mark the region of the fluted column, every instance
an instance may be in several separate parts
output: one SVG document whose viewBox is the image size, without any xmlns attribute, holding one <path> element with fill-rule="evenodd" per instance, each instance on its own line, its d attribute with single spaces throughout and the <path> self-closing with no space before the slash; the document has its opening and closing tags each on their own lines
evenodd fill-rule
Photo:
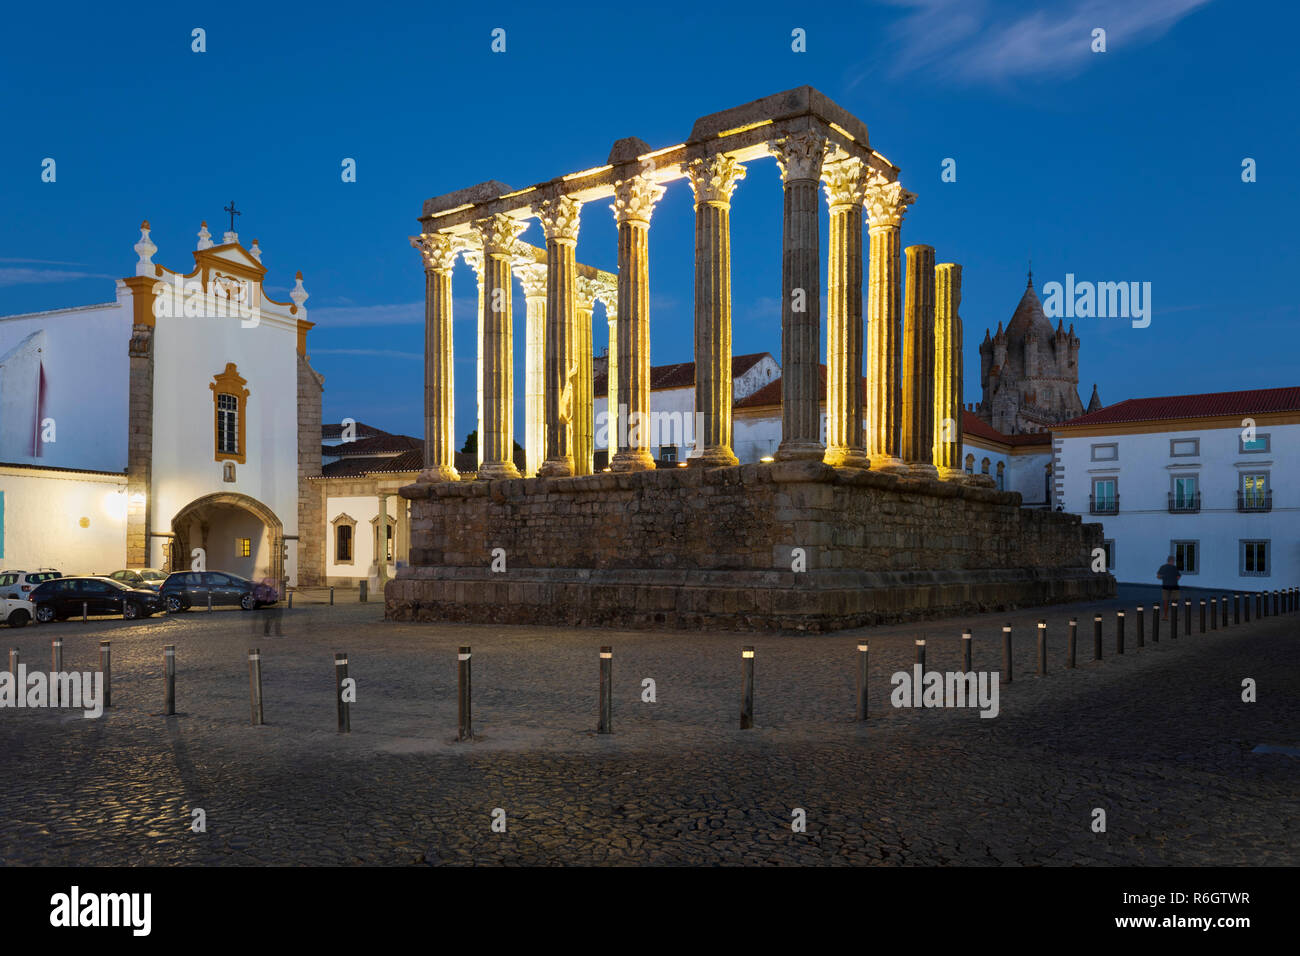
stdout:
<svg viewBox="0 0 1300 956">
<path fill-rule="evenodd" d="M 477 304 L 475 346 L 476 362 L 476 409 L 475 430 L 476 440 L 476 470 L 481 467 L 484 459 L 484 407 L 483 374 L 483 356 L 481 346 L 483 339 L 485 325 L 484 320 L 485 303 L 484 288 L 484 260 L 481 243 L 475 234 L 472 242 L 476 247 L 467 248 L 463 256 L 465 262 L 475 271 L 477 288 Z"/>
<path fill-rule="evenodd" d="M 513 382 L 511 255 L 514 240 L 527 224 L 503 215 L 497 215 L 474 223 L 483 241 L 484 267 L 484 329 L 480 347 L 483 360 L 484 421 L 480 441 L 483 452 L 483 461 L 478 474 L 479 479 L 512 478 L 520 475 L 513 461 Z"/>
<path fill-rule="evenodd" d="M 595 291 L 592 281 L 579 275 L 577 283 L 574 336 L 574 361 L 577 367 L 574 383 L 574 475 L 590 475 L 593 469 L 594 436 L 592 319 Z"/>
<path fill-rule="evenodd" d="M 688 460 L 691 466 L 713 467 L 739 464 L 732 448 L 732 340 L 730 229 L 729 217 L 730 198 L 738 181 L 745 177 L 745 167 L 722 153 L 692 161 L 685 169 L 695 198 L 695 278 L 694 311 L 695 409 L 697 421 L 702 422 L 702 434 L 695 437 L 698 454 Z"/>
<path fill-rule="evenodd" d="M 454 466 L 454 378 L 452 292 L 452 272 L 458 249 L 452 236 L 434 233 L 413 237 L 410 244 L 422 253 L 426 275 L 424 401 L 425 436 L 423 468 L 418 477 L 418 482 L 457 481 L 460 476 Z"/>
<path fill-rule="evenodd" d="M 607 467 L 617 447 L 618 423 L 618 356 L 617 317 L 617 292 L 615 286 L 613 294 L 604 293 L 601 300 L 605 307 L 608 330 L 607 373 L 607 410 L 606 420 L 607 448 Z"/>
<path fill-rule="evenodd" d="M 872 470 L 905 474 L 908 470 L 901 457 L 901 396 L 899 366 L 899 326 L 901 291 L 899 264 L 901 223 L 907 206 L 915 201 L 916 196 L 901 187 L 899 183 L 874 179 L 869 185 L 865 204 L 870 242 L 869 276 L 867 288 L 867 417 L 868 449 Z"/>
<path fill-rule="evenodd" d="M 904 458 L 911 475 L 922 477 L 938 477 L 934 462 L 934 378 L 935 362 L 934 311 L 935 279 L 933 246 L 913 245 L 904 250 L 907 258 L 902 353 L 903 382 L 902 393 L 902 443 Z"/>
<path fill-rule="evenodd" d="M 561 477 L 574 475 L 574 457 L 572 443 L 572 423 L 574 406 L 573 378 L 576 373 L 573 348 L 573 330 L 575 322 L 575 302 L 576 250 L 581 204 L 569 197 L 561 196 L 540 203 L 533 208 L 541 223 L 546 240 L 547 260 L 547 320 L 545 342 L 545 459 L 538 474 L 549 477 Z"/>
<path fill-rule="evenodd" d="M 962 413 L 963 407 L 963 372 L 962 363 L 963 329 L 959 314 L 962 267 L 951 262 L 936 265 L 935 276 L 935 462 L 941 479 L 962 481 L 965 477 L 960 458 L 963 441 Z"/>
<path fill-rule="evenodd" d="M 828 144 L 825 138 L 815 131 L 795 131 L 780 137 L 769 145 L 780 167 L 784 189 L 782 282 L 782 439 L 775 456 L 779 460 L 824 458 L 825 451 L 820 432 L 819 358 L 820 352 L 819 219 L 817 187 Z"/>
<path fill-rule="evenodd" d="M 617 402 L 627 408 L 627 429 L 620 427 L 619 447 L 610 465 L 613 472 L 628 472 L 654 469 L 655 464 L 651 454 L 649 313 L 648 250 L 648 231 L 653 207 L 665 192 L 648 171 L 615 182 L 615 202 L 611 205 L 618 227 L 618 278 L 617 335 L 619 375 Z"/>
<path fill-rule="evenodd" d="M 545 458 L 544 384 L 545 380 L 545 328 L 548 267 L 534 261 L 516 261 L 515 272 L 524 291 L 526 312 L 525 389 L 525 427 L 524 431 L 525 471 L 526 476 L 536 476 Z"/>
<path fill-rule="evenodd" d="M 864 402 L 862 382 L 863 351 L 862 226 L 859 210 L 865 198 L 866 170 L 862 160 L 852 157 L 826 167 L 822 176 L 829 209 L 830 245 L 828 252 L 827 381 L 827 437 L 826 464 L 843 467 L 870 468 L 870 462 L 864 444 Z"/>
</svg>

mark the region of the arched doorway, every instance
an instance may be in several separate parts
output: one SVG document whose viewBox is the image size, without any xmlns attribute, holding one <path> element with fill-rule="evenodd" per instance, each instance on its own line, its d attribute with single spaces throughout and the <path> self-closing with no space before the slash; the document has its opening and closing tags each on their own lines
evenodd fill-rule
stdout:
<svg viewBox="0 0 1300 956">
<path fill-rule="evenodd" d="M 284 540 L 282 523 L 272 510 L 259 501 L 246 495 L 230 492 L 221 492 L 199 497 L 181 509 L 172 520 L 173 540 L 169 571 L 190 570 L 192 563 L 192 551 L 201 547 L 205 553 L 206 570 L 224 571 L 255 580 L 268 577 L 277 582 L 284 579 Z"/>
</svg>

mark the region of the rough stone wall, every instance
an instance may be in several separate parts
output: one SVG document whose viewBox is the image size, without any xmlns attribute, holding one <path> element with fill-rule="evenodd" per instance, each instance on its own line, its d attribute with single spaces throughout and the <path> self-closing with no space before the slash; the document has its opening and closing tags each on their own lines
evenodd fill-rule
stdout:
<svg viewBox="0 0 1300 956">
<path fill-rule="evenodd" d="M 322 406 L 323 378 L 310 365 L 306 356 L 299 354 L 297 358 L 298 378 L 297 390 L 298 420 L 298 531 L 297 586 L 318 586 L 325 582 L 325 537 L 324 482 L 306 480 L 321 475 Z"/>
<path fill-rule="evenodd" d="M 412 568 L 400 570 L 387 595 L 390 617 L 508 622 L 823 629 L 969 609 L 1095 597 L 1114 591 L 1113 578 L 1089 572 L 1090 551 L 1101 544 L 1101 526 L 1083 524 L 1076 515 L 1021 509 L 1018 493 L 831 467 L 813 461 L 712 469 L 677 469 L 560 479 L 532 479 L 409 486 L 402 493 L 412 499 Z M 490 571 L 494 548 L 505 550 L 506 572 Z M 793 573 L 794 547 L 803 549 L 807 571 Z"/>
</svg>

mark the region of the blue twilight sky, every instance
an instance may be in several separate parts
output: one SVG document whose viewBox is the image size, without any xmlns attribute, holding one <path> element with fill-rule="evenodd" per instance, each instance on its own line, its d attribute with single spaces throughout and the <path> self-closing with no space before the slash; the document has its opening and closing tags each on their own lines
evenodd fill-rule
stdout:
<svg viewBox="0 0 1300 956">
<path fill-rule="evenodd" d="M 520 187 L 603 163 L 614 139 L 635 135 L 657 149 L 686 139 L 694 118 L 802 84 L 814 86 L 867 123 L 872 145 L 901 168 L 904 185 L 921 196 L 904 224 L 903 242 L 935 245 L 938 260 L 963 263 L 967 401 L 979 400 L 977 345 L 986 328 L 1011 318 L 1032 252 L 1036 284 L 1065 279 L 1151 282 L 1152 323 L 1141 330 L 1125 319 L 1080 318 L 1082 400 L 1096 381 L 1107 404 L 1129 397 L 1300 384 L 1300 312 L 1294 277 L 1297 260 L 1297 6 L 1286 2 L 1091 0 L 1009 4 L 971 0 L 902 0 L 878 4 L 839 1 L 825 4 L 753 3 L 725 13 L 707 5 L 311 3 L 294 10 L 264 3 L 11 6 L 0 34 L 4 150 L 0 150 L 0 315 L 111 300 L 114 277 L 132 274 L 139 220 L 151 219 L 159 263 L 188 270 L 200 219 L 219 237 L 231 198 L 243 212 L 236 227 L 245 243 L 260 238 L 271 295 L 285 299 L 296 269 L 306 275 L 313 365 L 326 376 L 325 419 L 350 418 L 420 436 L 423 271 L 409 243 L 423 199 L 492 178 Z M 733 197 L 734 351 L 779 351 L 781 190 L 774 162 L 755 161 Z M 693 223 L 690 188 L 678 183 L 656 209 L 650 236 L 652 362 L 691 360 Z M 456 272 L 457 440 L 474 427 L 473 275 L 463 264 Z M 612 271 L 616 263 L 614 219 L 603 202 L 584 208 L 578 258 Z M 516 430 L 522 425 L 522 295 L 516 291 Z M 357 160 L 357 183 L 340 181 L 343 158 Z M 207 52 L 191 52 L 192 28 L 206 29 Z M 57 160 L 57 182 L 41 182 L 43 158 Z M 491 52 L 491 32 L 506 29 L 506 53 Z M 1106 29 L 1106 53 L 1091 52 L 1093 29 Z M 791 51 L 793 29 L 806 30 L 807 52 Z M 940 181 L 944 159 L 956 159 L 956 182 Z M 1243 159 L 1256 160 L 1257 182 L 1242 182 Z M 541 243 L 535 222 L 522 238 Z"/>
</svg>

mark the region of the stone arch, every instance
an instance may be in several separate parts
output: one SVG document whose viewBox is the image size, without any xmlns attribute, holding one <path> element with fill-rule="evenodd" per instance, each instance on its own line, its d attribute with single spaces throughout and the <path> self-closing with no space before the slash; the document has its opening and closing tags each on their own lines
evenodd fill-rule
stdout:
<svg viewBox="0 0 1300 956">
<path fill-rule="evenodd" d="M 189 570 L 193 547 L 204 547 L 211 555 L 207 564 L 208 570 L 227 570 L 250 578 L 265 574 L 278 583 L 285 578 L 283 524 L 271 508 L 254 498 L 237 492 L 217 492 L 200 497 L 181 508 L 172 519 L 173 544 L 169 571 Z M 209 531 L 228 525 L 241 512 L 261 524 L 266 553 L 254 553 L 248 558 L 250 568 L 218 567 L 212 563 L 212 556 L 221 562 L 223 551 L 210 548 Z M 198 537 L 194 534 L 196 523 L 199 529 Z M 239 527 L 249 526 L 245 520 Z"/>
</svg>

